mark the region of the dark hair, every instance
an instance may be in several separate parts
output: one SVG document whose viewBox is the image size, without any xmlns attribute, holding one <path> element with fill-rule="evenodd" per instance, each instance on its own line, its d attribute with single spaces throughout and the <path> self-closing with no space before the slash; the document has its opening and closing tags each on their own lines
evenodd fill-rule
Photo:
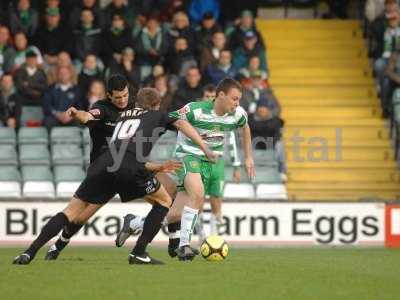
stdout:
<svg viewBox="0 0 400 300">
<path fill-rule="evenodd" d="M 160 104 L 161 102 L 161 98 L 159 92 L 154 88 L 148 87 L 144 87 L 146 88 L 141 88 L 137 94 L 136 99 L 136 106 L 137 106 L 141 108 L 152 110 L 155 106 Z"/>
<path fill-rule="evenodd" d="M 208 92 L 215 92 L 216 90 L 216 86 L 213 84 L 208 84 L 204 86 L 202 90 L 203 93 Z"/>
<path fill-rule="evenodd" d="M 220 92 L 224 92 L 226 95 L 231 89 L 235 88 L 239 90 L 240 91 L 242 91 L 242 87 L 240 83 L 234 79 L 229 77 L 227 77 L 220 81 L 218 85 L 217 84 L 216 93 L 217 97 Z"/>
<path fill-rule="evenodd" d="M 118 91 L 122 91 L 123 90 L 127 87 L 128 83 L 125 77 L 119 74 L 113 74 L 115 75 L 111 75 L 107 82 L 107 92 L 111 94 L 114 90 Z"/>
</svg>

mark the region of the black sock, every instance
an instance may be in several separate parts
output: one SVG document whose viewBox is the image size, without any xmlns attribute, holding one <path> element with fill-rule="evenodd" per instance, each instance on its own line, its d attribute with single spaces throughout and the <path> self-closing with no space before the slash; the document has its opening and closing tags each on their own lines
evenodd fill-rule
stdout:
<svg viewBox="0 0 400 300">
<path fill-rule="evenodd" d="M 84 224 L 69 222 L 64 228 L 59 238 L 56 242 L 55 245 L 58 251 L 62 251 L 66 246 L 69 242 L 70 238 L 78 232 L 84 225 Z"/>
<path fill-rule="evenodd" d="M 180 240 L 180 238 L 176 236 L 176 232 L 180 230 L 181 229 L 181 225 L 180 221 L 174 223 L 168 224 L 169 238 L 169 243 L 168 247 L 174 249 L 178 248 Z"/>
<path fill-rule="evenodd" d="M 152 208 L 145 220 L 142 233 L 139 237 L 133 250 L 132 249 L 132 254 L 140 255 L 144 253 L 147 246 L 153 239 L 159 231 L 162 225 L 163 220 L 167 214 L 169 209 L 156 203 Z"/>
<path fill-rule="evenodd" d="M 37 239 L 35 239 L 28 249 L 24 252 L 28 254 L 29 254 L 32 259 L 36 254 L 39 249 L 55 236 L 60 232 L 64 225 L 68 223 L 68 219 L 66 215 L 62 212 L 59 212 L 59 213 L 52 217 L 42 229 Z"/>
</svg>

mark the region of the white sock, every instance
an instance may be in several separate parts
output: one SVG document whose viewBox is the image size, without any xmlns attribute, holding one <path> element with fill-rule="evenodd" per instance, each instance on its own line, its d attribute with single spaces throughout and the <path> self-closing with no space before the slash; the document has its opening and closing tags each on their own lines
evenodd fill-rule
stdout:
<svg viewBox="0 0 400 300">
<path fill-rule="evenodd" d="M 142 230 L 143 230 L 144 223 L 145 219 L 144 217 L 136 217 L 130 221 L 130 227 L 133 231 Z"/>
<path fill-rule="evenodd" d="M 181 225 L 180 240 L 179 247 L 185 246 L 186 245 L 190 245 L 191 238 L 193 231 L 195 225 L 197 220 L 198 210 L 185 206 L 184 206 L 181 219 Z"/>
<path fill-rule="evenodd" d="M 204 213 L 199 213 L 198 216 L 197 221 L 195 227 L 196 231 L 199 236 L 200 239 L 203 239 L 205 235 L 204 231 L 203 214 Z"/>
<path fill-rule="evenodd" d="M 218 235 L 218 228 L 219 220 L 218 216 L 212 213 L 210 217 L 210 234 L 213 235 Z"/>
</svg>

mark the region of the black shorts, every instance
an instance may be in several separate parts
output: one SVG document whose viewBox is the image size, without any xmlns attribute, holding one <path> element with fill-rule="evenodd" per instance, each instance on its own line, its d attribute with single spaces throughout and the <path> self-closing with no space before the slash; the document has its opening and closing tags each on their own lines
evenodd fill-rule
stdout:
<svg viewBox="0 0 400 300">
<path fill-rule="evenodd" d="M 155 192 L 160 188 L 160 184 L 152 172 L 145 170 L 143 163 L 137 162 L 135 156 L 127 151 L 118 170 L 111 172 L 107 168 L 113 165 L 113 160 L 109 150 L 101 155 L 89 166 L 86 177 L 81 184 L 75 193 L 74 197 L 86 202 L 97 204 L 105 204 L 118 193 L 122 202 L 125 202 L 146 196 Z"/>
</svg>

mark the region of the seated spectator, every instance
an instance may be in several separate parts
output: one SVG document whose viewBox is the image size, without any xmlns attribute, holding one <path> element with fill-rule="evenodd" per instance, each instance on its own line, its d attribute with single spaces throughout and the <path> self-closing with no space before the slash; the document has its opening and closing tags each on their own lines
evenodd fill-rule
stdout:
<svg viewBox="0 0 400 300">
<path fill-rule="evenodd" d="M 87 95 L 85 102 L 85 110 L 90 110 L 94 104 L 98 101 L 106 98 L 105 86 L 103 81 L 95 79 L 91 82 L 87 92 L 87 93 L 84 94 Z"/>
<path fill-rule="evenodd" d="M 26 62 L 26 54 L 28 51 L 32 51 L 36 53 L 37 57 L 38 65 L 42 66 L 44 61 L 40 51 L 38 48 L 32 45 L 28 46 L 28 41 L 25 34 L 23 32 L 19 32 L 15 34 L 14 39 L 15 46 L 16 50 L 16 54 L 14 60 L 14 70 L 18 69 L 18 68 Z"/>
<path fill-rule="evenodd" d="M 107 72 L 107 77 L 113 74 L 123 74 L 128 81 L 130 85 L 136 93 L 139 88 L 141 80 L 141 76 L 139 67 L 135 63 L 135 54 L 133 48 L 128 47 L 123 50 L 121 61 L 119 62 L 113 60 L 110 64 L 109 70 Z"/>
<path fill-rule="evenodd" d="M 82 61 L 84 60 L 86 56 L 90 53 L 98 56 L 102 49 L 102 41 L 101 37 L 102 32 L 100 27 L 96 26 L 98 25 L 94 23 L 95 18 L 92 11 L 89 9 L 82 9 L 81 12 L 81 21 L 78 27 L 73 30 L 74 45 L 73 49 L 74 57 Z"/>
<path fill-rule="evenodd" d="M 168 36 L 168 44 L 170 48 L 170 51 L 172 51 L 175 44 L 176 39 L 183 37 L 186 39 L 190 49 L 193 53 L 196 49 L 195 44 L 196 46 L 195 32 L 190 26 L 189 19 L 186 13 L 182 11 L 179 11 L 174 14 L 171 27 L 168 31 L 167 38 Z"/>
<path fill-rule="evenodd" d="M 45 118 L 44 122 L 46 127 L 50 129 L 51 127 L 56 126 L 73 125 L 75 124 L 72 118 L 66 113 L 67 109 L 73 106 L 79 109 L 84 109 L 84 106 L 78 86 L 73 83 L 73 75 L 70 68 L 66 67 L 61 67 L 57 69 L 57 82 L 47 90 L 44 96 L 44 112 Z"/>
<path fill-rule="evenodd" d="M 14 48 L 11 46 L 10 39 L 10 34 L 9 29 L 5 26 L 0 25 L 0 76 L 1 76 L 5 73 L 11 72 L 13 70 L 15 58 L 16 53 Z"/>
<path fill-rule="evenodd" d="M 198 24 L 204 20 L 204 15 L 207 13 L 212 12 L 212 16 L 215 20 L 219 19 L 220 12 L 220 8 L 219 1 L 217 0 L 192 0 L 189 6 L 188 10 L 191 21 Z"/>
<path fill-rule="evenodd" d="M 92 81 L 98 80 L 102 80 L 103 78 L 103 68 L 104 70 L 102 63 L 98 61 L 98 58 L 93 54 L 88 54 L 85 58 L 81 72 L 78 77 L 78 83 L 80 90 L 83 95 L 86 95 L 88 91 L 90 84 L 91 86 Z"/>
<path fill-rule="evenodd" d="M 71 29 L 75 29 L 79 27 L 81 20 L 80 18 L 82 10 L 87 9 L 91 10 L 94 17 L 94 23 L 98 25 L 102 29 L 104 24 L 103 18 L 103 14 L 102 14 L 100 6 L 99 1 L 95 0 L 80 0 L 73 8 L 70 14 L 69 19 L 69 26 Z"/>
<path fill-rule="evenodd" d="M 45 72 L 39 67 L 38 62 L 37 54 L 33 51 L 28 51 L 26 54 L 26 61 L 17 71 L 15 75 L 15 79 L 17 88 L 19 92 L 23 98 L 23 105 L 35 105 L 39 106 L 43 105 L 42 100 L 43 93 L 47 87 L 47 80 Z"/>
<path fill-rule="evenodd" d="M 31 40 L 35 34 L 39 24 L 39 17 L 38 13 L 31 5 L 31 0 L 18 0 L 16 5 L 10 5 L 8 13 L 10 28 L 12 34 L 22 31 L 26 34 L 29 40 Z"/>
<path fill-rule="evenodd" d="M 140 32 L 136 40 L 135 44 L 135 48 L 137 56 L 137 63 L 142 66 L 152 67 L 157 64 L 163 63 L 163 59 L 166 54 L 168 50 L 168 46 L 166 37 L 156 17 L 152 16 L 148 18 L 148 19 L 144 28 Z"/>
<path fill-rule="evenodd" d="M 220 53 L 222 50 L 226 48 L 226 39 L 225 34 L 221 31 L 217 31 L 212 35 L 211 44 L 211 45 L 202 49 L 200 57 L 200 68 L 202 72 L 204 72 L 207 66 L 215 62 L 219 59 Z"/>
<path fill-rule="evenodd" d="M 252 12 L 248 10 L 244 10 L 241 14 L 241 17 L 239 23 L 229 35 L 228 33 L 229 42 L 229 46 L 232 51 L 242 46 L 244 46 L 244 42 L 246 38 L 246 32 L 253 32 L 256 37 L 256 41 L 257 47 L 265 48 L 265 46 L 261 35 L 257 29 L 255 24 L 254 19 Z"/>
<path fill-rule="evenodd" d="M 248 123 L 250 128 L 253 141 L 252 140 L 255 149 L 262 150 L 274 148 L 278 162 L 278 166 L 282 181 L 286 183 L 287 179 L 286 174 L 287 170 L 284 145 L 281 141 L 281 133 L 284 123 L 282 119 L 274 115 L 270 108 L 270 105 L 267 100 L 263 99 L 258 102 L 255 112 L 248 115 Z"/>
<path fill-rule="evenodd" d="M 47 73 L 47 77 L 48 83 L 49 86 L 55 83 L 57 79 L 58 68 L 65 67 L 69 68 L 72 74 L 74 84 L 77 83 L 77 73 L 75 68 L 73 64 L 72 63 L 71 56 L 66 52 L 64 51 L 59 53 L 57 57 L 56 64 L 49 69 Z"/>
<path fill-rule="evenodd" d="M 239 76 L 240 78 L 249 79 L 255 75 L 261 77 L 261 79 L 266 81 L 267 86 L 266 87 L 268 86 L 268 81 L 267 83 L 268 76 L 267 72 L 266 72 L 261 69 L 261 65 L 260 58 L 257 56 L 251 56 L 249 60 L 249 64 L 247 68 L 243 68 L 239 70 Z"/>
<path fill-rule="evenodd" d="M 168 86 L 168 79 L 166 75 L 160 75 L 155 78 L 154 83 L 154 87 L 156 88 L 159 93 L 161 97 L 161 105 L 160 110 L 166 112 L 172 111 L 171 110 L 171 104 L 173 99 L 173 95 L 170 91 L 170 90 Z"/>
<path fill-rule="evenodd" d="M 175 44 L 173 52 L 168 56 L 168 68 L 169 72 L 182 78 L 190 67 L 197 66 L 197 63 L 194 55 L 192 51 L 189 47 L 188 42 L 185 37 L 180 37 L 175 40 Z"/>
<path fill-rule="evenodd" d="M 211 12 L 206 12 L 203 16 L 201 23 L 196 29 L 196 33 L 197 53 L 199 53 L 200 54 L 204 48 L 210 47 L 212 42 L 211 42 L 213 34 L 217 32 L 221 31 L 221 28 L 216 21 L 216 20 L 212 12 L 210 11 Z"/>
<path fill-rule="evenodd" d="M 159 64 L 156 64 L 152 69 L 152 73 L 143 80 L 143 86 L 147 87 L 151 87 L 154 86 L 155 82 L 155 78 L 162 75 L 165 75 L 165 71 L 163 65 Z"/>
<path fill-rule="evenodd" d="M 268 73 L 267 60 L 266 61 L 265 49 L 257 45 L 257 41 L 258 39 L 255 33 L 251 31 L 248 31 L 245 36 L 244 45 L 245 46 L 241 46 L 234 51 L 233 61 L 233 65 L 239 70 L 243 68 L 247 68 L 249 66 L 249 62 L 250 58 L 254 56 L 258 56 L 260 60 L 260 66 L 262 70 Z"/>
<path fill-rule="evenodd" d="M 393 92 L 400 87 L 400 51 L 395 51 L 391 56 L 388 63 L 385 73 L 386 77 L 385 78 L 384 88 L 382 91 L 381 99 L 382 103 L 383 117 L 389 117 L 392 113 L 392 98 L 397 96 L 399 92 L 393 93 Z"/>
<path fill-rule="evenodd" d="M 5 74 L 1 77 L 0 84 L 0 121 L 6 126 L 12 128 L 17 128 L 20 120 L 21 112 L 21 108 L 22 102 L 21 95 L 17 91 L 14 85 L 13 78 L 10 74 Z"/>
<path fill-rule="evenodd" d="M 190 102 L 196 101 L 197 99 L 201 98 L 203 94 L 201 80 L 201 73 L 197 67 L 190 67 L 187 71 L 184 80 L 182 80 L 175 94 L 171 108 L 171 110 L 176 110 L 181 108 L 185 105 Z"/>
<path fill-rule="evenodd" d="M 70 34 L 65 26 L 61 26 L 60 21 L 60 14 L 59 9 L 48 8 L 47 10 L 46 8 L 45 26 L 40 26 L 34 41 L 36 42 L 44 57 L 46 64 L 51 65 L 56 64 L 57 60 L 57 55 L 61 52 L 70 50 L 69 44 L 71 41 Z"/>
<path fill-rule="evenodd" d="M 112 59 L 116 60 L 117 62 L 121 62 L 122 50 L 128 47 L 132 47 L 133 43 L 131 32 L 125 21 L 121 15 L 115 14 L 112 19 L 112 23 L 110 28 L 104 32 L 104 36 L 103 41 L 104 49 L 103 60 L 106 64 L 110 63 Z"/>
<path fill-rule="evenodd" d="M 236 68 L 232 65 L 232 56 L 231 51 L 226 49 L 226 50 L 221 51 L 220 56 L 217 62 L 209 65 L 206 72 L 207 77 L 208 81 L 215 85 L 217 85 L 220 81 L 226 77 L 232 77 L 232 78 L 236 76 L 237 72 Z"/>
<path fill-rule="evenodd" d="M 385 0 L 366 0 L 365 9 L 365 13 L 364 13 L 367 20 L 371 23 L 377 19 L 385 10 Z"/>
<path fill-rule="evenodd" d="M 126 0 L 112 0 L 103 10 L 103 16 L 105 28 L 109 28 L 112 23 L 115 15 L 119 15 L 129 27 L 133 27 L 135 20 L 135 13 L 132 8 L 131 9 L 128 5 L 128 1 Z"/>
<path fill-rule="evenodd" d="M 207 99 L 211 101 L 215 99 L 216 95 L 216 86 L 212 84 L 208 84 L 204 86 L 203 90 L 203 94 L 202 99 Z"/>
</svg>

